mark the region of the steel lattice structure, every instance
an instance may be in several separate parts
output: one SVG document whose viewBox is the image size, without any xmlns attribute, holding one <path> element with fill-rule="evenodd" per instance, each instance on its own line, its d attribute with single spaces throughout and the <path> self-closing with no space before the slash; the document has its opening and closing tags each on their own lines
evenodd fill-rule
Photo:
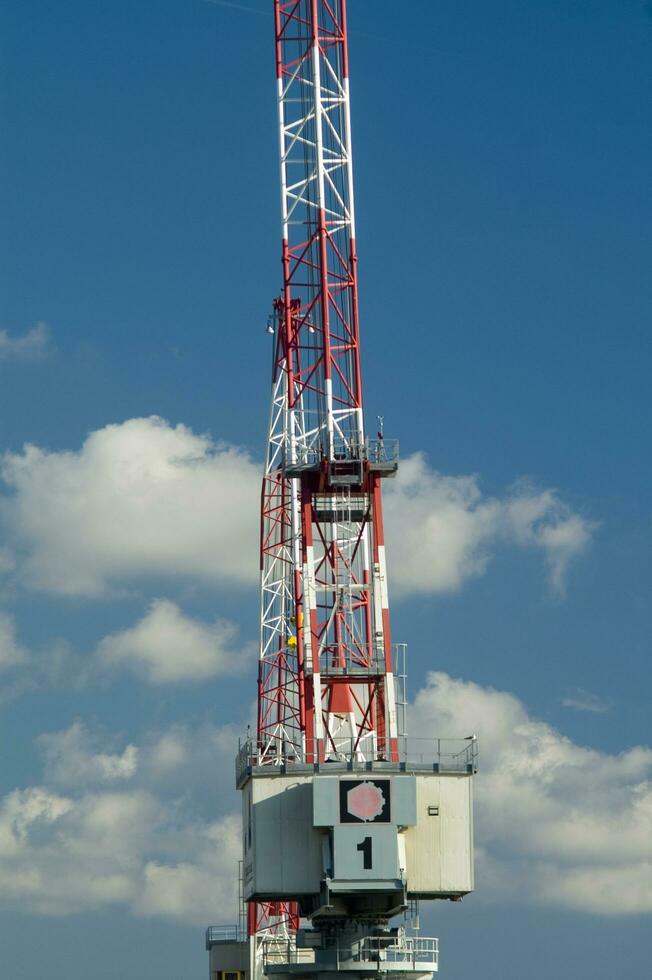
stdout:
<svg viewBox="0 0 652 980">
<path fill-rule="evenodd" d="M 398 742 L 381 500 L 381 478 L 396 471 L 396 450 L 382 438 L 364 439 L 357 290 L 357 271 L 345 0 L 274 0 L 281 187 L 283 289 L 275 301 L 269 328 L 274 334 L 271 407 L 268 446 L 261 502 L 261 625 L 256 756 L 259 764 L 281 765 L 290 760 L 323 761 L 329 758 L 398 759 Z M 250 912 L 249 933 L 292 922 L 296 910 L 273 902 Z"/>
<path fill-rule="evenodd" d="M 345 0 L 275 1 L 275 23 L 281 172 L 283 293 L 274 303 L 275 342 L 269 439 L 262 499 L 261 567 L 262 589 L 258 736 L 260 750 L 273 762 L 291 754 L 307 759 L 344 751 L 380 756 L 391 754 L 396 734 L 380 487 L 381 476 L 394 469 L 383 440 L 364 441 L 362 408 Z"/>
</svg>

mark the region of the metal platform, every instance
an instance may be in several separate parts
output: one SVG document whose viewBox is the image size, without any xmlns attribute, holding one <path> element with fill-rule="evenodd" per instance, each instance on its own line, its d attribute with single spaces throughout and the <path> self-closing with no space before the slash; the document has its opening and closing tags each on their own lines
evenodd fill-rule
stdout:
<svg viewBox="0 0 652 980">
<path fill-rule="evenodd" d="M 396 978 L 406 975 L 413 977 L 431 974 L 438 971 L 438 939 L 433 937 L 407 936 L 399 931 L 399 935 L 385 936 L 368 936 L 348 944 L 335 943 L 314 950 L 297 947 L 291 940 L 282 946 L 275 942 L 263 947 L 263 962 L 265 974 L 276 977 L 317 976 L 346 973 L 365 976 L 384 974 Z"/>
<path fill-rule="evenodd" d="M 330 481 L 332 486 L 355 486 L 361 484 L 365 467 L 383 477 L 393 477 L 398 470 L 399 460 L 399 439 L 390 439 L 368 438 L 359 446 L 343 443 L 336 445 L 334 456 L 330 461 L 329 466 L 331 477 Z M 292 478 L 301 478 L 305 473 L 318 472 L 327 459 L 320 449 L 301 449 L 301 454 L 293 460 L 286 460 L 283 466 L 284 476 Z"/>
<path fill-rule="evenodd" d="M 438 739 L 419 739 L 404 737 L 398 739 L 398 761 L 360 758 L 361 752 L 352 744 L 344 745 L 341 738 L 338 745 L 338 756 L 327 757 L 323 762 L 303 761 L 307 758 L 319 758 L 319 746 L 306 746 L 302 754 L 286 744 L 285 754 L 278 754 L 270 744 L 261 750 L 250 737 L 240 740 L 235 762 L 236 785 L 239 789 L 251 775 L 272 775 L 275 769 L 279 774 L 294 773 L 316 773 L 323 771 L 333 774 L 339 771 L 353 772 L 471 774 L 477 772 L 478 744 L 476 736 L 464 738 Z"/>
</svg>

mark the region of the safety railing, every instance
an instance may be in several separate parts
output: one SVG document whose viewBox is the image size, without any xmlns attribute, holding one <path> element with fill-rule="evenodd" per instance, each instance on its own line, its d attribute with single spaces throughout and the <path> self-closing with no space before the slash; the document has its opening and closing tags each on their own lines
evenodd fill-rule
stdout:
<svg viewBox="0 0 652 980">
<path fill-rule="evenodd" d="M 385 673 L 387 669 L 384 651 L 375 650 L 365 661 L 359 655 L 354 657 L 352 650 L 347 650 L 343 657 L 344 663 L 337 662 L 334 656 L 330 662 L 324 655 L 320 659 L 319 669 L 321 676 L 335 676 L 344 674 L 357 677 L 364 676 L 372 677 Z"/>
<path fill-rule="evenodd" d="M 426 971 L 436 972 L 438 964 L 438 939 L 433 937 L 399 936 L 369 936 L 345 946 L 337 942 L 314 948 L 298 947 L 293 939 L 278 940 L 270 937 L 262 940 L 261 947 L 263 964 L 266 969 L 288 965 L 292 966 L 318 962 L 325 972 L 336 970 L 346 972 L 362 965 L 372 965 L 380 972 L 384 966 L 400 965 L 403 970 Z"/>
<path fill-rule="evenodd" d="M 334 440 L 332 461 L 339 462 L 367 461 L 371 464 L 397 464 L 399 460 L 399 440 L 395 438 L 366 438 L 361 444 L 353 441 Z M 286 468 L 309 468 L 318 466 L 328 454 L 325 448 L 318 447 L 297 446 L 294 451 L 294 457 L 286 459 Z"/>
<path fill-rule="evenodd" d="M 398 739 L 399 745 L 399 758 L 409 767 L 419 768 L 433 764 L 441 772 L 456 772 L 477 771 L 478 753 L 478 740 L 476 735 L 472 735 L 462 738 L 445 738 L 421 739 L 406 735 Z"/>
<path fill-rule="evenodd" d="M 398 463 L 399 457 L 399 440 L 395 438 L 388 438 L 367 438 L 364 447 L 364 458 L 368 460 L 371 464 L 394 464 Z"/>
<path fill-rule="evenodd" d="M 405 736 L 392 740 L 368 736 L 362 741 L 337 737 L 333 740 L 305 740 L 296 744 L 280 736 L 259 744 L 249 737 L 240 741 L 236 758 L 236 780 L 238 784 L 253 770 L 268 767 L 295 768 L 299 766 L 312 768 L 324 766 L 330 771 L 336 770 L 369 771 L 398 767 L 403 771 L 426 771 L 446 773 L 473 773 L 477 771 L 478 745 L 476 735 L 463 738 L 446 738 L 422 739 Z"/>
<path fill-rule="evenodd" d="M 358 943 L 358 952 L 353 956 L 357 961 L 364 962 L 374 961 L 392 963 L 400 963 L 415 968 L 417 964 L 426 963 L 436 965 L 438 961 L 438 939 L 433 937 L 424 937 L 404 936 L 400 935 L 393 940 L 386 937 L 366 937 Z"/>
<path fill-rule="evenodd" d="M 306 964 L 315 962 L 314 949 L 298 948 L 294 939 L 279 940 L 272 937 L 262 939 L 261 947 L 263 964 L 265 968 L 275 965 L 286 964 Z"/>
<path fill-rule="evenodd" d="M 246 937 L 242 929 L 237 925 L 227 925 L 223 926 L 211 926 L 206 929 L 206 948 L 209 949 L 213 945 L 229 943 L 244 942 Z"/>
</svg>

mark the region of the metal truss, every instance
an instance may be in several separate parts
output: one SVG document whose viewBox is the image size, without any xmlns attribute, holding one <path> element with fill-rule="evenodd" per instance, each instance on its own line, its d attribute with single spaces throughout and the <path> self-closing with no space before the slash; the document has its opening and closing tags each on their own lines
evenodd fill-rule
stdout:
<svg viewBox="0 0 652 980">
<path fill-rule="evenodd" d="M 356 261 L 345 0 L 275 0 L 275 20 L 283 231 L 283 293 L 274 303 L 273 330 L 275 334 L 269 438 L 261 508 L 261 632 L 258 723 L 259 748 L 268 762 L 329 757 L 353 752 L 358 757 L 391 757 L 397 735 L 379 475 L 372 473 L 364 449 L 358 331 Z"/>
<path fill-rule="evenodd" d="M 288 322 L 286 354 L 289 388 L 290 426 L 296 436 L 298 457 L 316 450 L 332 457 L 338 440 L 348 446 L 362 445 L 363 430 L 359 355 L 355 236 L 345 4 L 340 0 L 305 0 L 277 2 L 275 6 L 276 51 L 283 231 L 284 303 L 287 310 L 294 299 L 297 313 Z"/>
<path fill-rule="evenodd" d="M 283 765 L 296 761 L 398 759 L 398 735 L 392 662 L 380 484 L 384 446 L 371 460 L 364 438 L 360 365 L 355 230 L 345 0 L 274 0 L 281 184 L 283 289 L 275 304 L 269 330 L 275 335 L 268 447 L 261 499 L 261 623 L 256 754 L 259 764 Z M 295 932 L 296 905 L 264 902 L 249 908 L 249 934 L 265 942 Z"/>
<path fill-rule="evenodd" d="M 285 478 L 284 469 L 289 446 L 287 371 L 279 332 L 276 342 L 267 456 L 261 496 L 261 624 L 258 690 L 258 731 L 262 749 L 270 762 L 281 761 L 287 757 L 304 754 L 303 733 L 305 725 L 299 701 L 300 683 L 296 644 L 289 642 L 294 633 L 296 578 L 295 573 L 300 561 L 298 505 L 296 482 Z"/>
</svg>

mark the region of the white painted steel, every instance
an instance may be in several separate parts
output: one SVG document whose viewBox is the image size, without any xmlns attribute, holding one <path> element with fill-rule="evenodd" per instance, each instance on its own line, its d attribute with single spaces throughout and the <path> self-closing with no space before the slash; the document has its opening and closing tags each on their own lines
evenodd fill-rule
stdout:
<svg viewBox="0 0 652 980">
<path fill-rule="evenodd" d="M 426 898 L 462 895 L 472 891 L 474 886 L 473 846 L 472 779 L 470 774 L 423 775 L 417 774 L 417 824 L 405 830 L 408 893 Z"/>
<path fill-rule="evenodd" d="M 347 240 L 355 237 L 349 94 L 348 80 L 342 78 L 331 62 L 328 47 L 313 43 L 305 47 L 290 76 L 279 79 L 277 84 L 283 236 L 291 248 L 307 237 L 309 228 L 317 226 L 320 209 L 324 213 L 331 233 L 344 232 Z M 323 393 L 324 405 L 310 393 L 300 394 L 296 411 L 302 411 L 309 420 L 302 428 L 297 450 L 299 460 L 321 447 L 321 435 L 325 432 L 330 455 L 337 435 L 348 444 L 363 445 L 363 415 L 359 408 L 337 408 L 332 387 L 323 376 L 317 386 Z"/>
</svg>

